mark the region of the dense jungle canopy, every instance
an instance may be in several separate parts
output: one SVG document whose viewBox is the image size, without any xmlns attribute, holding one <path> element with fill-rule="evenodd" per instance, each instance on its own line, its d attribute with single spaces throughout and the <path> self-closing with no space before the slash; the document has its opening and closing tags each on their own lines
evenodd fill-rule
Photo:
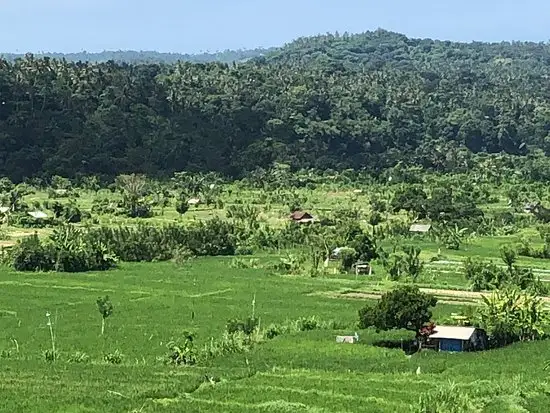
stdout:
<svg viewBox="0 0 550 413">
<path fill-rule="evenodd" d="M 364 169 L 375 174 L 399 163 L 442 171 L 466 170 L 484 154 L 505 153 L 514 165 L 527 165 L 537 178 L 548 178 L 550 168 L 545 156 L 550 150 L 550 43 L 462 43 L 417 39 L 382 30 L 355 35 L 333 34 L 299 39 L 279 49 L 249 54 L 244 61 L 198 63 L 182 61 L 173 64 L 150 59 L 150 63 L 105 62 L 99 63 L 44 57 L 0 58 L 0 174 L 18 180 L 31 176 L 56 174 L 69 177 L 92 174 L 110 177 L 123 173 L 138 172 L 161 177 L 179 170 L 214 171 L 238 177 L 259 167 L 266 168 L 278 161 L 294 168 Z"/>
</svg>

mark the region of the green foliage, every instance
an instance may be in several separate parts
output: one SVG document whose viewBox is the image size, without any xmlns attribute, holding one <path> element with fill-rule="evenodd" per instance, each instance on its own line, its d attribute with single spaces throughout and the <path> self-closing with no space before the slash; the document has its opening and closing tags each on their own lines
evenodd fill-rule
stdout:
<svg viewBox="0 0 550 413">
<path fill-rule="evenodd" d="M 394 212 L 398 212 L 400 210 L 405 210 L 417 214 L 418 218 L 424 218 L 426 215 L 426 211 L 428 200 L 428 198 L 421 186 L 415 185 L 409 185 L 403 187 L 396 191 L 391 202 L 391 205 Z"/>
<path fill-rule="evenodd" d="M 124 354 L 123 354 L 117 349 L 113 352 L 104 354 L 103 360 L 107 363 L 117 365 L 122 364 L 122 363 L 124 359 Z"/>
<path fill-rule="evenodd" d="M 449 382 L 449 384 L 436 387 L 435 391 L 429 391 L 421 395 L 417 406 L 410 410 L 414 413 L 482 413 L 480 403 L 473 399 L 467 392 L 460 388 L 453 382 Z"/>
<path fill-rule="evenodd" d="M 9 253 L 9 260 L 12 267 L 18 271 L 51 271 L 54 267 L 54 258 L 50 246 L 42 243 L 36 234 L 21 239 Z"/>
<path fill-rule="evenodd" d="M 89 363 L 90 359 L 90 357 L 87 353 L 79 351 L 76 351 L 69 356 L 67 360 L 70 363 L 80 364 L 84 364 Z"/>
<path fill-rule="evenodd" d="M 510 246 L 505 245 L 500 248 L 501 257 L 508 269 L 508 271 L 512 271 L 517 258 L 516 255 L 516 250 L 510 247 Z"/>
<path fill-rule="evenodd" d="M 194 344 L 195 337 L 193 333 L 187 331 L 183 333 L 183 339 L 181 344 L 174 341 L 171 341 L 166 345 L 170 353 L 167 355 L 167 359 L 170 364 L 179 365 L 192 365 L 196 364 L 197 360 L 197 351 Z"/>
<path fill-rule="evenodd" d="M 121 206 L 128 217 L 135 218 L 143 218 L 152 216 L 152 210 L 151 205 L 147 197 L 151 192 L 150 184 L 144 175 L 130 174 L 132 175 L 119 175 L 116 179 L 115 183 L 121 193 L 123 198 Z"/>
<path fill-rule="evenodd" d="M 355 263 L 356 263 L 358 254 L 353 248 L 342 248 L 339 253 L 340 265 L 340 271 L 344 272 L 349 272 L 352 268 Z"/>
<path fill-rule="evenodd" d="M 485 291 L 497 289 L 501 287 L 504 284 L 508 277 L 505 271 L 492 262 L 486 263 L 480 260 L 476 260 L 469 258 L 465 261 L 464 268 L 466 277 L 471 283 L 473 291 Z"/>
<path fill-rule="evenodd" d="M 123 261 L 149 261 L 168 260 L 174 257 L 175 252 L 183 249 L 193 256 L 235 255 L 236 246 L 235 227 L 229 222 L 215 218 L 207 221 L 198 221 L 186 226 L 173 224 L 162 226 L 141 223 L 132 227 L 109 227 L 105 226 L 88 230 L 88 236 L 103 244 Z"/>
<path fill-rule="evenodd" d="M 99 313 L 100 313 L 103 319 L 105 319 L 112 315 L 113 311 L 113 305 L 109 298 L 109 296 L 105 296 L 103 297 L 99 297 L 96 301 Z"/>
<path fill-rule="evenodd" d="M 415 246 L 409 245 L 402 246 L 400 252 L 395 245 L 393 251 L 389 254 L 384 251 L 381 255 L 381 261 L 388 274 L 390 279 L 395 281 L 400 279 L 402 275 L 409 276 L 414 283 L 421 274 L 425 265 L 420 259 L 421 249 Z"/>
<path fill-rule="evenodd" d="M 187 201 L 185 198 L 181 197 L 177 200 L 176 205 L 176 207 L 175 208 L 178 213 L 178 214 L 183 215 L 189 210 L 189 206 Z"/>
<path fill-rule="evenodd" d="M 356 255 L 357 261 L 369 262 L 374 259 L 378 258 L 379 254 L 375 239 L 371 236 L 361 231 L 357 233 L 348 233 L 347 238 L 349 247 L 356 251 Z"/>
<path fill-rule="evenodd" d="M 443 243 L 446 248 L 452 250 L 459 250 L 462 243 L 467 235 L 468 228 L 459 228 L 457 224 L 453 226 L 445 226 L 439 231 L 438 236 Z"/>
<path fill-rule="evenodd" d="M 11 192 L 14 188 L 15 186 L 10 179 L 6 177 L 2 177 L 1 179 L 0 177 L 0 194 L 3 194 Z"/>
<path fill-rule="evenodd" d="M 303 255 L 298 255 L 290 253 L 286 253 L 286 255 L 280 258 L 278 262 L 273 265 L 273 267 L 275 270 L 285 274 L 299 275 L 302 271 L 306 260 L 306 256 L 302 254 Z"/>
<path fill-rule="evenodd" d="M 101 335 L 104 335 L 106 319 L 113 314 L 114 306 L 110 300 L 108 295 L 103 297 L 99 297 L 96 301 L 97 306 L 98 310 L 102 317 Z"/>
<path fill-rule="evenodd" d="M 226 330 L 228 334 L 233 334 L 237 332 L 241 332 L 249 336 L 257 330 L 259 326 L 259 319 L 254 317 L 248 317 L 243 320 L 233 319 L 229 320 L 226 325 Z"/>
<path fill-rule="evenodd" d="M 49 207 L 54 213 L 55 218 L 61 220 L 66 223 L 80 223 L 84 216 L 85 216 L 73 200 L 67 204 L 62 204 L 56 201 L 48 205 Z"/>
<path fill-rule="evenodd" d="M 465 261 L 464 266 L 465 276 L 470 282 L 473 291 L 487 291 L 499 289 L 508 286 L 516 286 L 523 290 L 529 290 L 538 294 L 547 294 L 548 288 L 534 274 L 532 270 L 515 266 L 515 251 L 507 246 L 501 247 L 501 253 L 503 260 L 506 264 L 506 268 L 502 268 L 492 262 L 485 262 L 469 258 Z"/>
<path fill-rule="evenodd" d="M 359 326 L 362 328 L 375 327 L 380 330 L 403 329 L 414 331 L 418 333 L 423 326 L 430 321 L 432 316 L 431 307 L 435 307 L 438 299 L 433 296 L 420 292 L 417 286 L 400 286 L 399 287 L 382 295 L 381 299 L 374 305 L 368 305 L 359 310 Z"/>
<path fill-rule="evenodd" d="M 78 272 L 97 270 L 106 270 L 112 268 L 116 265 L 116 258 L 101 241 L 89 236 L 89 233 L 71 226 L 64 226 L 55 229 L 48 240 L 44 241 L 40 240 L 36 234 L 26 237 L 19 241 L 9 253 L 9 261 L 11 266 L 18 271 L 45 271 Z"/>
<path fill-rule="evenodd" d="M 405 254 L 403 264 L 404 262 L 404 270 L 407 275 L 414 281 L 419 277 L 423 269 L 424 265 L 420 258 L 421 249 L 417 247 L 413 246 L 404 246 L 403 250 Z"/>
<path fill-rule="evenodd" d="M 494 346 L 500 346 L 508 344 L 515 341 L 530 341 L 542 338 L 545 334 L 545 330 L 548 326 L 550 319 L 548 311 L 543 308 L 543 303 L 541 299 L 532 293 L 522 292 L 516 288 L 505 288 L 507 289 L 493 291 L 490 296 L 482 296 L 484 306 L 479 310 L 480 323 L 490 336 L 490 340 Z"/>
<path fill-rule="evenodd" d="M 52 363 L 60 359 L 60 355 L 57 351 L 50 349 L 43 351 L 43 356 L 46 362 L 51 363 Z"/>
<path fill-rule="evenodd" d="M 343 170 L 368 166 L 369 172 L 391 171 L 381 177 L 393 177 L 398 182 L 420 183 L 418 170 L 463 171 L 472 168 L 474 155 L 478 153 L 524 155 L 548 150 L 547 129 L 548 97 L 544 95 L 548 81 L 548 68 L 543 63 L 549 54 L 547 46 L 536 44 L 462 44 L 407 38 L 396 33 L 380 31 L 350 36 L 332 35 L 296 41 L 271 55 L 234 65 L 213 63 L 195 64 L 166 57 L 172 64 L 145 63 L 144 52 L 126 55 L 134 64 L 104 62 L 97 64 L 25 56 L 14 61 L 2 60 L 0 75 L 5 83 L 3 114 L 0 128 L 6 135 L 3 153 L 7 154 L 0 172 L 16 181 L 31 176 L 60 174 L 71 178 L 89 174 L 113 177 L 128 171 L 144 171 L 169 177 L 176 171 L 215 171 L 235 175 L 255 170 L 254 182 L 267 185 L 290 181 L 297 186 L 308 186 L 312 180 L 293 178 L 292 171 L 303 168 Z M 529 179 L 543 180 L 548 177 L 548 161 L 541 155 L 520 160 Z M 488 179 L 499 183 L 506 171 L 480 157 L 480 168 Z M 286 165 L 275 174 L 261 173 L 274 164 Z M 146 213 L 145 206 L 127 210 L 133 217 Z M 252 53 L 233 52 L 232 56 L 256 56 Z M 517 106 L 517 100 L 537 103 Z M 45 92 L 49 99 L 38 102 Z M 288 87 L 279 87 L 282 78 Z M 79 96 L 77 101 L 66 96 Z M 505 97 L 495 102 L 494 96 Z"/>
</svg>

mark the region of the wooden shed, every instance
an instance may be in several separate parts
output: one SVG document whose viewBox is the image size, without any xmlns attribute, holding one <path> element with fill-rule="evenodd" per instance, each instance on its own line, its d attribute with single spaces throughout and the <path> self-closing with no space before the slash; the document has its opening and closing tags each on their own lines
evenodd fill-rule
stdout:
<svg viewBox="0 0 550 413">
<path fill-rule="evenodd" d="M 295 211 L 290 215 L 290 219 L 295 222 L 300 223 L 309 223 L 314 222 L 314 217 L 310 214 L 308 212 L 302 211 Z"/>
<path fill-rule="evenodd" d="M 485 350 L 487 347 L 487 335 L 485 331 L 476 327 L 456 326 L 436 326 L 433 333 L 429 337 L 425 346 L 427 348 L 433 348 L 440 351 L 451 351 L 456 352 Z"/>
</svg>

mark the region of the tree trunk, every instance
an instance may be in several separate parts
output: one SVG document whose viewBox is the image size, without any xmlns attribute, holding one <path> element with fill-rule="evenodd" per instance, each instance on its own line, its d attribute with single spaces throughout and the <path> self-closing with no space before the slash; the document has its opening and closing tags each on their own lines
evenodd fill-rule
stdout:
<svg viewBox="0 0 550 413">
<path fill-rule="evenodd" d="M 104 335 L 105 323 L 105 318 L 102 318 L 101 334 L 102 336 Z"/>
</svg>

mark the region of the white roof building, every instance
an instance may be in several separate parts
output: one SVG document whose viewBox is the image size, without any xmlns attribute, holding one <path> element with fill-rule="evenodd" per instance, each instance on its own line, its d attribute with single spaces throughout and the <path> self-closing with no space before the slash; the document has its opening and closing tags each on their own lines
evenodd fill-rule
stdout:
<svg viewBox="0 0 550 413">
<path fill-rule="evenodd" d="M 412 224 L 409 229 L 410 232 L 425 233 L 427 233 L 431 228 L 431 224 Z"/>
<path fill-rule="evenodd" d="M 477 329 L 474 327 L 458 326 L 436 326 L 434 332 L 434 333 L 430 335 L 430 339 L 446 339 L 465 340 L 469 340 Z"/>
<path fill-rule="evenodd" d="M 45 213 L 41 211 L 32 211 L 28 212 L 28 216 L 29 215 L 36 219 L 44 219 L 48 217 L 49 216 Z"/>
</svg>

